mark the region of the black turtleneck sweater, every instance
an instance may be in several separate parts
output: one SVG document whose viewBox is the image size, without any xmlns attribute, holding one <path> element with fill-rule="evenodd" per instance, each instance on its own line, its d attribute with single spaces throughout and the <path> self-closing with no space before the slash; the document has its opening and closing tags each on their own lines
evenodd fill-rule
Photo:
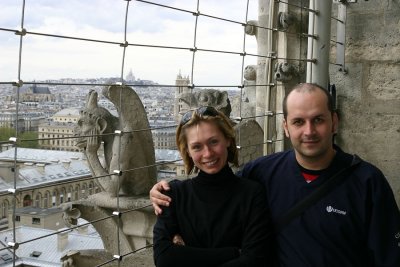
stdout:
<svg viewBox="0 0 400 267">
<path fill-rule="evenodd" d="M 266 206 L 265 194 L 262 186 L 252 181 L 235 176 L 230 168 L 227 166 L 218 173 L 210 175 L 200 171 L 197 177 L 182 181 L 174 181 L 170 183 L 171 190 L 166 192 L 172 199 L 170 206 L 164 208 L 154 227 L 154 258 L 157 267 L 171 266 L 175 267 L 210 267 L 217 266 L 221 267 L 244 266 L 265 266 L 272 261 L 271 256 L 273 249 L 270 221 Z M 185 246 L 176 245 L 172 243 L 172 239 L 175 234 L 180 234 L 185 242 Z"/>
</svg>

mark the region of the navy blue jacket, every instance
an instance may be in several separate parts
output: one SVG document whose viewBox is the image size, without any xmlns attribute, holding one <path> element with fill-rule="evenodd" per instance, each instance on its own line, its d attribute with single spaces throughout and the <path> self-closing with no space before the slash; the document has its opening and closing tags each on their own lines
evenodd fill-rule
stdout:
<svg viewBox="0 0 400 267">
<path fill-rule="evenodd" d="M 400 214 L 391 189 L 387 181 L 381 171 L 363 160 L 351 173 L 345 181 L 290 223 L 277 235 L 280 267 L 367 267 L 371 266 L 400 267 Z M 306 182 L 302 175 L 293 150 L 278 153 L 262 157 L 245 165 L 241 175 L 261 182 L 265 187 L 267 192 L 266 197 L 274 222 L 294 205 L 315 190 L 330 177 L 351 163 L 352 155 L 345 153 L 335 146 L 337 152 L 330 166 L 317 179 L 310 183 Z"/>
</svg>

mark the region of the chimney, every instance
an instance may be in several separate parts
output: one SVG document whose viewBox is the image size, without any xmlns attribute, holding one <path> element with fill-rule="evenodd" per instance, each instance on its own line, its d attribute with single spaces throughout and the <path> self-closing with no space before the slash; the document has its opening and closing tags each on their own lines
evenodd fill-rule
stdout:
<svg viewBox="0 0 400 267">
<path fill-rule="evenodd" d="M 82 226 L 78 226 L 80 227 L 76 228 L 79 233 L 79 234 L 86 235 L 88 234 L 88 230 L 89 226 L 88 225 L 84 225 Z"/>
<path fill-rule="evenodd" d="M 64 251 L 68 244 L 68 236 L 70 231 L 63 231 L 65 232 L 58 233 L 57 236 L 57 250 L 60 251 Z M 63 229 L 59 229 L 59 231 L 67 229 L 68 228 L 61 228 Z"/>
<path fill-rule="evenodd" d="M 63 160 L 62 163 L 65 169 L 69 169 L 71 161 L 67 160 Z"/>
<path fill-rule="evenodd" d="M 37 163 L 36 165 L 38 169 L 38 171 L 39 171 L 44 174 L 45 172 L 45 164 L 43 163 Z"/>
</svg>

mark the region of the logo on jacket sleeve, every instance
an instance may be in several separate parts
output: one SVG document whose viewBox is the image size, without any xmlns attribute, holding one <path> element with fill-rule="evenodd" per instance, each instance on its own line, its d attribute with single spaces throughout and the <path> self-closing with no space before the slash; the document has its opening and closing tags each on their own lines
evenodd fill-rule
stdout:
<svg viewBox="0 0 400 267">
<path fill-rule="evenodd" d="M 333 213 L 331 212 L 343 215 L 345 215 L 348 213 L 345 211 L 334 208 L 332 206 L 328 206 L 327 205 L 326 210 L 328 213 Z"/>
</svg>

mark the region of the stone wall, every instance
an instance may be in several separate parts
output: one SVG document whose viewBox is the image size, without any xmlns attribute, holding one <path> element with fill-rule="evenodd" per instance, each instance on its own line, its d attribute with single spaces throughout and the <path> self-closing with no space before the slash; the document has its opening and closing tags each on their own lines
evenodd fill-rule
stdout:
<svg viewBox="0 0 400 267">
<path fill-rule="evenodd" d="M 346 39 L 346 64 L 347 74 L 338 71 L 338 67 L 331 65 L 330 70 L 331 83 L 336 84 L 337 92 L 338 106 L 341 116 L 341 123 L 337 142 L 346 151 L 356 153 L 381 169 L 391 184 L 398 203 L 400 205 L 400 74 L 400 0 L 380 0 L 364 1 L 360 0 L 356 3 L 349 3 L 347 10 Z M 332 48 L 331 62 L 335 60 L 335 52 Z M 333 29 L 336 24 L 332 23 Z M 337 32 L 334 28 L 332 33 Z"/>
</svg>

